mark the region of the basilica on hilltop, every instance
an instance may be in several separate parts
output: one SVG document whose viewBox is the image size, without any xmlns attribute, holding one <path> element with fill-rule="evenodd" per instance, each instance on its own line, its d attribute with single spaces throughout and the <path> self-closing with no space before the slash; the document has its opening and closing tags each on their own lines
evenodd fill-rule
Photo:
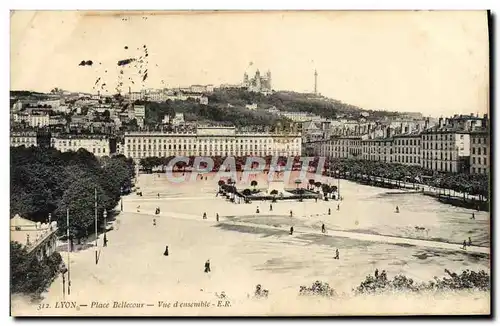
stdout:
<svg viewBox="0 0 500 326">
<path fill-rule="evenodd" d="M 257 69 L 255 72 L 253 79 L 249 77 L 249 73 L 248 71 L 244 73 L 243 82 L 243 87 L 247 88 L 248 91 L 263 93 L 272 93 L 271 72 L 268 70 L 265 75 L 261 75 L 260 71 Z"/>
</svg>

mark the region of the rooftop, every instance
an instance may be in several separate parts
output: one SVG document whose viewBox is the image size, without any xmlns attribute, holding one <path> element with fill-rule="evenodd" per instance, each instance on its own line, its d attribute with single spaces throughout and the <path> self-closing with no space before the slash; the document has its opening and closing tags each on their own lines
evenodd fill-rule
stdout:
<svg viewBox="0 0 500 326">
<path fill-rule="evenodd" d="M 51 235 L 57 232 L 57 222 L 45 223 L 44 224 L 35 222 L 21 217 L 17 215 L 10 220 L 10 240 L 19 243 L 24 247 L 30 252 L 36 248 L 40 244 Z"/>
</svg>

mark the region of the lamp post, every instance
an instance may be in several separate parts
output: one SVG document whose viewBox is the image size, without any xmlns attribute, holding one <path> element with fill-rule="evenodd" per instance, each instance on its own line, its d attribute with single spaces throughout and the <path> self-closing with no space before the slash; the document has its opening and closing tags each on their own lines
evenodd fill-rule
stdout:
<svg viewBox="0 0 500 326">
<path fill-rule="evenodd" d="M 107 237 L 106 233 L 107 229 L 107 210 L 104 210 L 103 214 L 104 220 L 104 233 L 103 246 L 106 247 L 107 245 Z"/>
<path fill-rule="evenodd" d="M 120 192 L 120 206 L 122 213 L 123 211 L 123 187 L 121 187 Z"/>
<path fill-rule="evenodd" d="M 97 216 L 97 190 L 95 187 L 95 250 L 95 263 L 98 264 L 98 235 Z"/>
<path fill-rule="evenodd" d="M 70 253 L 71 249 L 70 242 L 70 234 L 69 213 L 69 209 L 67 209 L 67 255 L 68 265 L 67 269 L 68 275 L 68 294 L 69 296 L 71 292 L 70 288 L 71 286 L 70 269 Z"/>
</svg>

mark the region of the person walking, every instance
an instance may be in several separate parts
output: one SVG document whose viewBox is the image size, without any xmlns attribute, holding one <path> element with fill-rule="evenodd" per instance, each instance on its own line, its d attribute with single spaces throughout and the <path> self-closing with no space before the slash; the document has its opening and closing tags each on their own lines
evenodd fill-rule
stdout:
<svg viewBox="0 0 500 326">
<path fill-rule="evenodd" d="M 211 271 L 210 266 L 210 260 L 208 260 L 205 262 L 205 266 L 204 271 L 205 273 L 209 273 Z"/>
<path fill-rule="evenodd" d="M 205 211 L 203 214 L 203 219 L 206 219 L 207 217 L 207 215 Z"/>
<path fill-rule="evenodd" d="M 377 280 L 379 276 L 379 272 L 377 268 L 375 271 L 375 277 Z"/>
<path fill-rule="evenodd" d="M 470 238 L 469 236 L 468 241 L 468 246 L 472 246 L 471 236 Z"/>
<path fill-rule="evenodd" d="M 217 212 L 216 217 L 216 221 L 219 222 L 219 215 Z"/>
<path fill-rule="evenodd" d="M 290 228 L 290 235 L 293 235 L 294 229 L 292 225 Z"/>
<path fill-rule="evenodd" d="M 322 233 L 326 233 L 326 231 L 325 224 L 322 224 Z"/>
<path fill-rule="evenodd" d="M 293 213 L 291 209 L 290 211 L 290 217 L 292 218 L 293 217 Z"/>
<path fill-rule="evenodd" d="M 471 218 L 471 219 L 475 220 L 475 214 L 473 211 Z"/>
<path fill-rule="evenodd" d="M 169 249 L 168 245 L 167 245 L 164 252 L 164 256 L 169 256 Z"/>
<path fill-rule="evenodd" d="M 270 206 L 270 211 L 273 211 L 273 207 L 271 203 Z"/>
<path fill-rule="evenodd" d="M 331 215 L 331 208 L 328 208 L 328 215 Z"/>
<path fill-rule="evenodd" d="M 340 209 L 340 204 L 338 204 L 337 207 L 337 211 L 341 210 Z"/>
<path fill-rule="evenodd" d="M 467 246 L 466 240 L 463 241 L 463 245 L 462 249 L 466 250 L 466 246 Z"/>
<path fill-rule="evenodd" d="M 340 250 L 336 249 L 336 254 L 334 258 L 335 259 L 337 259 L 338 261 L 339 257 L 339 251 Z"/>
<path fill-rule="evenodd" d="M 260 213 L 259 206 L 257 206 L 256 212 L 257 214 Z"/>
<path fill-rule="evenodd" d="M 157 197 L 160 198 L 160 194 L 158 193 L 157 192 Z"/>
<path fill-rule="evenodd" d="M 156 219 L 153 219 L 153 226 L 156 226 Z"/>
<path fill-rule="evenodd" d="M 398 213 L 399 213 L 399 208 L 397 205 L 396 208 L 395 212 Z"/>
</svg>

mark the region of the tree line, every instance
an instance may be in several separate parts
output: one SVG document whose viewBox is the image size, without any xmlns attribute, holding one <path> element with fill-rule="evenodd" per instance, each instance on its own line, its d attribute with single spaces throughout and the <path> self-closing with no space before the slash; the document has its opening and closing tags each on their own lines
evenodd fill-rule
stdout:
<svg viewBox="0 0 500 326">
<path fill-rule="evenodd" d="M 447 189 L 466 194 L 477 195 L 483 198 L 489 198 L 489 176 L 481 174 L 442 172 L 433 171 L 419 166 L 410 166 L 397 163 L 392 163 L 377 161 L 342 159 L 333 159 L 328 162 L 329 172 L 334 175 L 338 171 L 343 174 L 349 173 L 350 177 L 372 176 L 413 183 L 423 184 L 438 188 Z"/>
<path fill-rule="evenodd" d="M 10 207 L 11 218 L 17 214 L 37 222 L 47 222 L 50 213 L 52 220 L 58 221 L 58 228 L 61 233 L 66 233 L 66 210 L 70 211 L 70 234 L 72 238 L 80 239 L 92 231 L 92 227 L 94 223 L 94 198 L 97 191 L 98 215 L 99 222 L 103 220 L 104 209 L 110 212 L 116 207 L 122 192 L 129 192 L 132 185 L 131 181 L 135 174 L 134 164 L 132 160 L 121 155 L 110 157 L 97 158 L 91 153 L 83 149 L 73 152 L 61 152 L 52 148 L 47 149 L 36 147 L 26 148 L 23 146 L 10 148 L 10 186 L 11 190 Z"/>
</svg>

